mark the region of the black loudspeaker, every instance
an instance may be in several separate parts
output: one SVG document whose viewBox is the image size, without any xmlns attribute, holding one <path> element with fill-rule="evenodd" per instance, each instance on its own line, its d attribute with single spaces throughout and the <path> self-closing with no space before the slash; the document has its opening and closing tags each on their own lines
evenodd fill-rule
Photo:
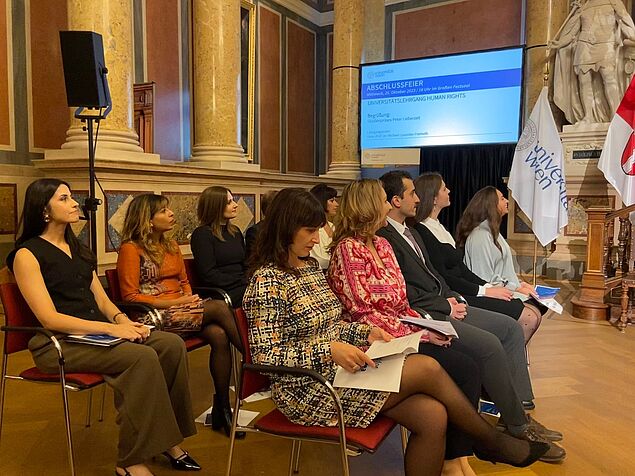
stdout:
<svg viewBox="0 0 635 476">
<path fill-rule="evenodd" d="M 102 35 L 89 31 L 59 31 L 68 107 L 89 107 L 100 108 L 109 106 L 109 95 L 107 91 L 106 75 L 107 71 L 105 66 Z"/>
</svg>

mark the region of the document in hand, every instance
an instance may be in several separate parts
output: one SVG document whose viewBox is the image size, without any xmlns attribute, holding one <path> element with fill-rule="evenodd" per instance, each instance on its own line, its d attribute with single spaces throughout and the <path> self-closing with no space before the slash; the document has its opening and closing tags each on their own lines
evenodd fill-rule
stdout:
<svg viewBox="0 0 635 476">
<path fill-rule="evenodd" d="M 68 342 L 80 343 L 92 345 L 103 346 L 110 347 L 118 344 L 124 341 L 125 339 L 116 337 L 106 334 L 88 334 L 84 335 L 69 335 L 64 339 Z M 156 327 L 152 325 L 145 325 L 146 329 L 152 330 Z"/>
<path fill-rule="evenodd" d="M 560 288 L 544 286 L 542 285 L 538 285 L 534 287 L 539 299 L 547 299 L 555 297 L 556 295 L 560 290 Z"/>
<path fill-rule="evenodd" d="M 433 330 L 445 336 L 451 337 L 456 339 L 460 338 L 452 325 L 450 321 L 442 321 L 427 319 L 412 317 L 408 316 L 404 316 L 400 318 L 401 322 L 404 322 L 428 329 Z"/>
<path fill-rule="evenodd" d="M 371 345 L 366 354 L 375 361 L 376 368 L 369 367 L 354 373 L 346 371 L 342 367 L 338 367 L 333 385 L 337 387 L 355 388 L 391 392 L 398 392 L 400 388 L 401 376 L 404 360 L 407 355 L 418 352 L 419 342 L 421 338 L 422 332 L 418 332 L 404 337 L 396 338 L 388 342 L 376 341 Z"/>
<path fill-rule="evenodd" d="M 563 310 L 562 305 L 555 300 L 555 296 L 556 296 L 560 289 L 560 288 L 539 285 L 535 287 L 536 293 L 538 297 L 537 301 L 548 308 L 558 314 L 562 314 Z"/>
<path fill-rule="evenodd" d="M 537 301 L 545 306 L 549 309 L 557 313 L 558 314 L 562 314 L 563 310 L 563 306 L 554 299 L 556 298 L 550 298 L 546 299 L 538 299 Z"/>
<path fill-rule="evenodd" d="M 68 335 L 65 340 L 68 342 L 80 343 L 107 347 L 116 345 L 124 341 L 124 339 L 116 337 L 111 336 L 106 334 L 91 334 L 87 335 Z"/>
</svg>

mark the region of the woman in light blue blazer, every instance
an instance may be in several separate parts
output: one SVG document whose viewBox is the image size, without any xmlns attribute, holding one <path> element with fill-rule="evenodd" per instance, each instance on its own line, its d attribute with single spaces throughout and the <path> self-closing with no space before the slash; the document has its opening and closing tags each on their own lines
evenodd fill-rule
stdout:
<svg viewBox="0 0 635 476">
<path fill-rule="evenodd" d="M 504 215 L 508 213 L 508 201 L 499 190 L 492 186 L 488 186 L 478 191 L 467 206 L 457 226 L 456 237 L 457 248 L 464 251 L 464 263 L 475 274 L 489 283 L 503 286 L 514 292 L 514 297 L 523 300 L 525 307 L 524 318 L 519 320 L 525 334 L 525 340 L 527 343 L 540 326 L 542 315 L 547 310 L 535 300 L 537 296 L 533 286 L 521 280 L 515 271 L 511 249 L 506 241 L 500 234 L 500 224 Z"/>
</svg>

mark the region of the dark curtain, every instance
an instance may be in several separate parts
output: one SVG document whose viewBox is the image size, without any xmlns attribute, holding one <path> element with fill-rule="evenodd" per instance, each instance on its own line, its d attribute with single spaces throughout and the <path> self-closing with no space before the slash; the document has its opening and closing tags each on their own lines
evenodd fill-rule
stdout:
<svg viewBox="0 0 635 476">
<path fill-rule="evenodd" d="M 492 145 L 463 145 L 430 147 L 421 148 L 420 165 L 420 173 L 427 172 L 439 172 L 450 190 L 451 205 L 441 212 L 439 219 L 453 235 L 463 210 L 475 193 L 485 186 L 494 185 L 507 197 L 507 187 L 502 178 L 508 177 L 516 144 L 494 144 Z M 501 234 L 506 235 L 506 219 L 501 225 Z"/>
</svg>

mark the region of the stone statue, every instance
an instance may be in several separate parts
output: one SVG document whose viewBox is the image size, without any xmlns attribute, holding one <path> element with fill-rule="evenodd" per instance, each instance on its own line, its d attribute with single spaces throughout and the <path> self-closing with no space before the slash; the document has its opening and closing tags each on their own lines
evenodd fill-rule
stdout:
<svg viewBox="0 0 635 476">
<path fill-rule="evenodd" d="M 572 124 L 580 124 L 609 122 L 618 107 L 635 68 L 635 25 L 621 0 L 573 0 L 571 11 L 553 41 L 549 43 L 550 52 L 555 55 L 555 66 L 553 74 L 553 96 L 555 104 L 564 112 L 567 120 Z"/>
</svg>

